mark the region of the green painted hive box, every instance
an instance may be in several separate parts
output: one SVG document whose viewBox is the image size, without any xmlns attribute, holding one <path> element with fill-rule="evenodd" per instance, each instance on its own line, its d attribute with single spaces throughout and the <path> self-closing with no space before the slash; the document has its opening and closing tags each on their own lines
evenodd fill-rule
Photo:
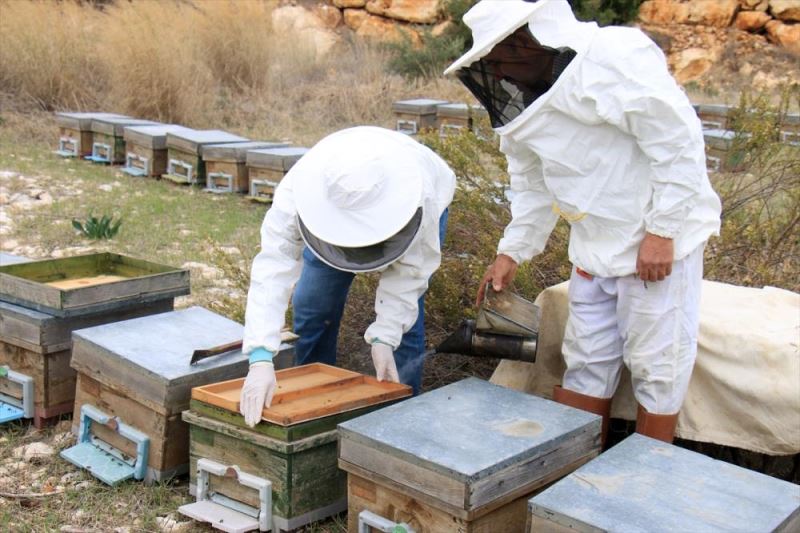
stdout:
<svg viewBox="0 0 800 533">
<path fill-rule="evenodd" d="M 123 304 L 133 306 L 189 294 L 189 271 L 112 253 L 95 253 L 84 255 L 0 266 L 0 300 L 60 317 L 85 315 L 117 309 Z"/>
<path fill-rule="evenodd" d="M 205 163 L 203 159 L 204 148 L 209 145 L 216 144 L 241 143 L 250 142 L 249 139 L 220 130 L 192 130 L 183 132 L 168 132 L 166 137 L 167 155 L 167 170 L 162 177 L 179 184 L 205 185 L 207 177 Z"/>
<path fill-rule="evenodd" d="M 84 158 L 96 163 L 115 164 L 125 163 L 126 155 L 124 132 L 124 128 L 128 126 L 149 126 L 160 125 L 156 122 L 131 118 L 105 117 L 92 120 L 91 130 L 93 135 L 92 144 L 92 153 Z"/>
<path fill-rule="evenodd" d="M 196 494 L 198 476 L 197 465 L 201 458 L 228 466 L 236 465 L 245 473 L 269 480 L 272 485 L 272 517 L 273 531 L 293 530 L 346 509 L 346 474 L 337 468 L 337 424 L 375 410 L 390 403 L 411 395 L 410 387 L 398 383 L 378 382 L 375 378 L 322 364 L 312 364 L 278 371 L 277 376 L 278 387 L 270 408 L 264 410 L 262 421 L 253 428 L 248 427 L 239 413 L 239 399 L 244 379 L 219 383 L 193 389 L 190 410 L 183 412 L 183 420 L 190 424 L 191 482 L 190 490 Z M 235 479 L 211 475 L 206 492 L 217 503 L 235 501 L 257 510 L 259 503 L 257 492 L 239 485 Z"/>
</svg>

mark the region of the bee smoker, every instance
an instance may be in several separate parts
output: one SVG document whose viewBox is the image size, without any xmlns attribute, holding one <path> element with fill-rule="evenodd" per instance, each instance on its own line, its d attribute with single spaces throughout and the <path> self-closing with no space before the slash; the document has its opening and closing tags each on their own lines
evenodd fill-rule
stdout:
<svg viewBox="0 0 800 533">
<path fill-rule="evenodd" d="M 435 348 L 435 353 L 451 353 L 477 357 L 496 358 L 533 362 L 536 358 L 539 320 L 539 308 L 531 302 L 508 291 L 496 292 L 489 286 L 476 320 L 463 320 L 456 331 Z"/>
</svg>

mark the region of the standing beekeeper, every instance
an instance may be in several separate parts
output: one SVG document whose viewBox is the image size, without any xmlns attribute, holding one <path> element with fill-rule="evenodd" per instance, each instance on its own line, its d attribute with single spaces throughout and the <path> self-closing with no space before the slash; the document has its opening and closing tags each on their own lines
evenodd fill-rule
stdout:
<svg viewBox="0 0 800 533">
<path fill-rule="evenodd" d="M 477 298 L 480 302 L 486 282 L 498 291 L 510 285 L 519 264 L 541 253 L 560 215 L 571 225 L 569 256 L 574 266 L 569 284 L 569 314 L 562 350 L 567 367 L 562 384 L 554 390 L 555 401 L 601 415 L 605 440 L 612 397 L 618 384 L 623 363 L 631 370 L 635 398 L 639 404 L 636 431 L 661 440 L 671 441 L 695 360 L 704 243 L 719 230 L 720 203 L 707 178 L 701 125 L 683 91 L 669 74 L 663 53 L 638 29 L 618 27 L 599 28 L 595 23 L 577 22 L 566 0 L 482 0 L 464 15 L 464 22 L 472 29 L 473 47 L 445 71 L 456 74 L 486 108 L 507 159 L 511 182 L 511 220 L 498 246 L 497 257 L 487 271 Z"/>
<path fill-rule="evenodd" d="M 376 127 L 355 127 L 329 135 L 307 152 L 292 168 L 275 190 L 273 203 L 266 215 L 261 230 L 262 248 L 253 263 L 246 311 L 243 350 L 249 355 L 250 367 L 241 395 L 240 410 L 250 427 L 260 422 L 262 409 L 270 405 L 276 382 L 272 359 L 280 344 L 280 333 L 293 287 L 294 330 L 299 336 L 296 346 L 297 363 L 321 362 L 335 365 L 338 330 L 349 288 L 356 272 L 381 271 L 375 302 L 376 318 L 363 336 L 370 346 L 377 379 L 406 383 L 419 391 L 425 349 L 423 296 L 441 260 L 440 244 L 455 186 L 455 176 L 445 162 L 425 146 L 400 133 Z"/>
</svg>

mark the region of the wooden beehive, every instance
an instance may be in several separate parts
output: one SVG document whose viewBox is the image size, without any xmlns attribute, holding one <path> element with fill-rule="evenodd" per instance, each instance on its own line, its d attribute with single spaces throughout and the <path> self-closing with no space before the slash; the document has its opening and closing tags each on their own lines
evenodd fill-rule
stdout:
<svg viewBox="0 0 800 533">
<path fill-rule="evenodd" d="M 471 131 L 472 125 L 472 115 L 470 105 L 463 103 L 449 103 L 437 106 L 437 122 L 439 129 L 439 134 L 443 137 L 453 133 L 457 133 L 466 129 Z"/>
<path fill-rule="evenodd" d="M 249 181 L 249 196 L 252 200 L 268 203 L 272 201 L 275 189 L 286 174 L 299 159 L 307 152 L 309 148 L 288 146 L 283 148 L 252 150 L 248 151 L 246 159 Z"/>
<path fill-rule="evenodd" d="M 245 193 L 249 191 L 249 178 L 248 169 L 246 164 L 247 154 L 250 150 L 281 148 L 288 146 L 288 143 L 274 142 L 264 142 L 255 141 L 251 142 L 226 144 L 216 144 L 205 146 L 203 150 L 203 158 L 206 169 L 206 187 L 208 191 L 221 193 L 232 192 L 238 192 Z"/>
<path fill-rule="evenodd" d="M 215 144 L 251 142 L 247 139 L 221 130 L 193 130 L 186 132 L 167 132 L 167 170 L 161 177 L 180 184 L 206 184 L 206 175 L 205 164 L 203 160 L 203 151 L 205 146 Z"/>
<path fill-rule="evenodd" d="M 698 104 L 693 106 L 704 130 L 724 130 L 728 128 L 731 111 L 730 106 L 719 104 Z"/>
<path fill-rule="evenodd" d="M 83 158 L 92 154 L 93 136 L 91 128 L 93 119 L 112 118 L 130 118 L 123 115 L 108 113 L 90 112 L 84 113 L 60 112 L 55 114 L 59 130 L 58 148 L 55 153 L 64 157 L 76 157 Z"/>
<path fill-rule="evenodd" d="M 0 266 L 0 300 L 61 317 L 91 314 L 117 309 L 121 303 L 132 306 L 189 294 L 189 271 L 112 253 L 95 253 L 85 255 Z"/>
<path fill-rule="evenodd" d="M 780 134 L 782 142 L 796 146 L 800 146 L 800 114 L 785 114 L 781 123 Z"/>
<path fill-rule="evenodd" d="M 177 125 L 153 125 L 149 126 L 130 126 L 124 128 L 125 151 L 125 166 L 121 171 L 134 176 L 146 176 L 159 177 L 167 171 L 167 154 L 166 137 L 168 132 L 187 132 L 193 130 Z"/>
<path fill-rule="evenodd" d="M 239 349 L 205 359 L 194 365 L 189 364 L 195 349 L 209 349 L 242 339 L 243 326 L 199 306 L 186 309 L 75 331 L 73 335 L 73 355 L 71 365 L 78 372 L 75 413 L 86 403 L 147 435 L 151 439 L 145 481 L 162 480 L 172 475 L 187 472 L 189 464 L 189 427 L 181 418 L 181 412 L 189 407 L 191 389 L 197 386 L 243 376 L 247 373 L 248 359 Z M 98 438 L 129 455 L 136 455 L 131 443 L 103 426 L 98 426 L 95 433 Z M 76 415 L 72 426 L 77 432 L 79 421 Z M 292 351 L 291 346 L 283 345 L 281 351 Z"/>
<path fill-rule="evenodd" d="M 368 511 L 393 522 L 409 524 L 417 533 L 446 532 L 523 532 L 526 524 L 526 502 L 535 491 L 567 474 L 600 453 L 600 417 L 546 400 L 470 378 L 435 390 L 382 410 L 340 424 L 340 468 L 348 472 L 348 531 L 358 532 L 358 516 L 363 511 Z"/>
<path fill-rule="evenodd" d="M 531 533 L 546 532 L 563 533 L 570 532 L 589 533 L 610 531 L 633 532 L 679 531 L 684 532 L 739 531 L 751 533 L 800 531 L 800 488 L 796 485 L 643 436 L 635 434 L 529 500 L 530 520 L 527 530 Z"/>
<path fill-rule="evenodd" d="M 125 127 L 132 126 L 149 126 L 160 125 L 159 123 L 147 120 L 128 118 L 105 117 L 93 119 L 91 127 L 92 133 L 92 153 L 85 158 L 95 162 L 111 164 L 120 164 L 126 161 L 126 152 L 124 134 Z"/>
<path fill-rule="evenodd" d="M 289 531 L 346 509 L 346 475 L 337 468 L 337 424 L 374 410 L 386 404 L 411 395 L 410 387 L 396 383 L 380 382 L 369 376 L 321 364 L 313 364 L 277 371 L 277 389 L 270 408 L 264 409 L 262 422 L 253 428 L 247 427 L 238 411 L 243 379 L 199 387 L 193 390 L 191 409 L 182 415 L 191 426 L 192 487 L 196 482 L 195 465 L 199 459 L 209 459 L 228 465 L 236 464 L 245 472 L 268 479 L 272 482 L 274 531 Z M 239 486 L 233 479 L 211 476 L 211 491 L 254 507 L 258 506 L 257 495 Z"/>
<path fill-rule="evenodd" d="M 706 165 L 708 169 L 713 172 L 735 172 L 741 169 L 745 160 L 746 153 L 741 147 L 737 146 L 737 132 L 726 130 L 703 130 L 706 154 Z"/>
<path fill-rule="evenodd" d="M 411 135 L 413 135 L 424 129 L 435 129 L 437 126 L 437 107 L 448 103 L 447 101 L 430 99 L 413 99 L 411 100 L 397 101 L 392 104 L 392 110 L 395 116 L 396 122 L 395 127 L 397 131 Z"/>
</svg>

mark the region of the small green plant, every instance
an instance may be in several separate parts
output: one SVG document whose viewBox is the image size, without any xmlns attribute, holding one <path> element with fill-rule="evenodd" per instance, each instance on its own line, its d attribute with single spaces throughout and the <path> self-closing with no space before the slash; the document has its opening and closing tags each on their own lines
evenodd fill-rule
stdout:
<svg viewBox="0 0 800 533">
<path fill-rule="evenodd" d="M 73 227 L 85 236 L 93 240 L 104 239 L 112 239 L 118 232 L 122 223 L 121 218 L 114 222 L 112 216 L 104 215 L 98 219 L 90 213 L 85 222 L 75 219 L 72 220 Z"/>
</svg>

